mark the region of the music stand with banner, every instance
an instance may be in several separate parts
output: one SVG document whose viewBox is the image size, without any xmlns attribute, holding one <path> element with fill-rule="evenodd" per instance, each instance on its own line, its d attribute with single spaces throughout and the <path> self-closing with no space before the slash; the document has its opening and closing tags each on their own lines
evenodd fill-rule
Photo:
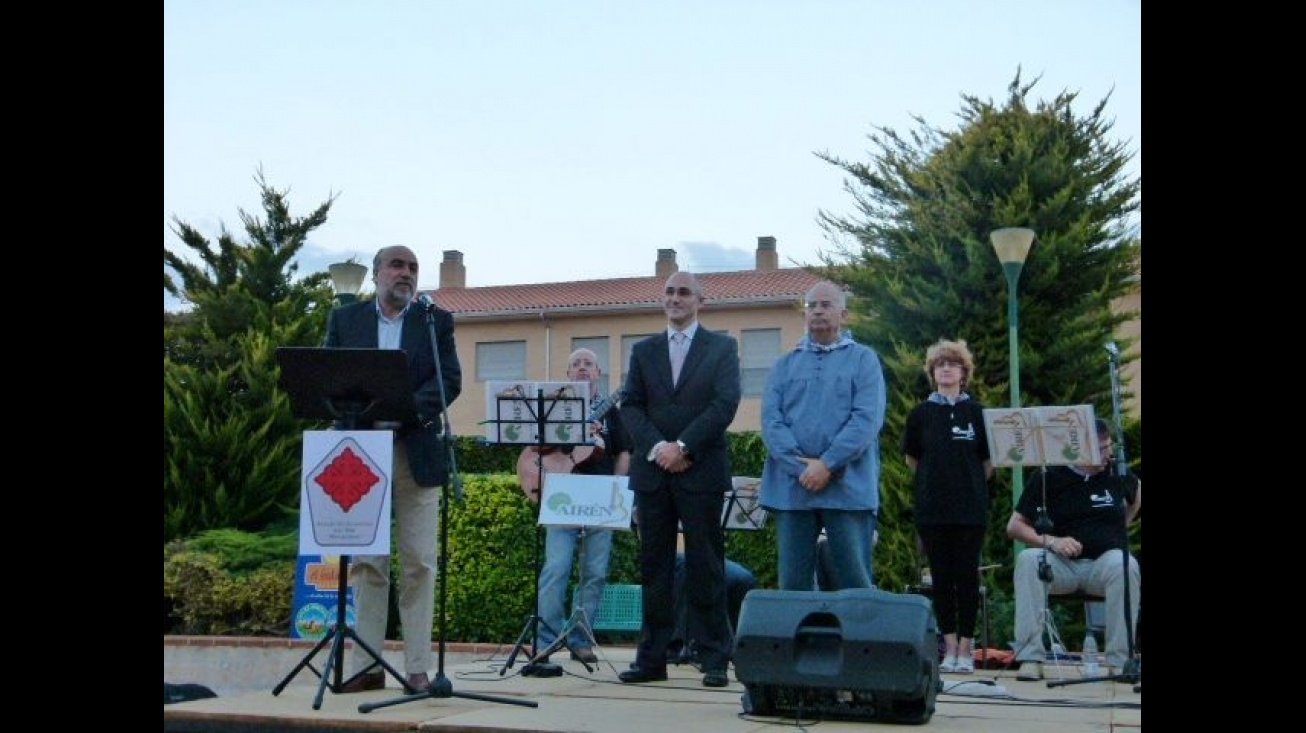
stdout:
<svg viewBox="0 0 1306 733">
<path fill-rule="evenodd" d="M 543 460 L 546 450 L 589 444 L 588 426 L 590 383 L 585 381 L 491 381 L 486 382 L 486 402 L 485 439 L 487 443 L 517 445 L 537 450 L 537 498 L 541 514 L 546 510 L 542 496 L 546 476 Z M 561 666 L 543 661 L 538 649 L 538 607 L 542 536 L 537 527 L 534 545 L 534 606 L 500 672 L 501 676 L 511 669 L 520 653 L 529 646 L 528 657 L 532 660 L 521 669 L 522 676 L 554 677 L 562 674 Z"/>
<path fill-rule="evenodd" d="M 321 678 L 312 708 L 320 709 L 327 685 L 338 695 L 348 681 L 343 678 L 345 641 L 350 639 L 402 685 L 406 679 L 358 636 L 345 620 L 350 553 L 390 554 L 389 523 L 393 438 L 390 430 L 358 430 L 361 425 L 375 421 L 409 422 L 417 418 L 408 380 L 407 353 L 401 350 L 295 347 L 281 347 L 276 353 L 281 372 L 279 386 L 288 393 L 293 415 L 299 419 L 338 420 L 346 429 L 337 431 L 305 431 L 300 540 L 301 554 L 341 554 L 336 619 L 333 629 L 272 689 L 275 696 L 306 666 Z M 330 644 L 326 663 L 320 672 L 311 665 L 314 657 Z"/>
<path fill-rule="evenodd" d="M 1040 539 L 1043 555 L 1039 562 L 1039 576 L 1044 584 L 1043 633 L 1054 648 L 1062 643 L 1048 602 L 1052 577 L 1051 570 L 1047 563 L 1047 537 L 1054 527 L 1046 512 L 1047 470 L 1048 465 L 1078 466 L 1093 465 L 1099 461 L 1100 449 L 1095 423 L 1094 408 L 1090 405 L 1013 408 L 987 408 L 982 411 L 988 435 L 991 460 L 994 466 L 1009 466 L 1021 471 L 1026 466 L 1038 466 L 1043 474 L 1042 486 L 1044 493 L 1033 526 Z M 1015 650 L 1017 657 L 1029 642 Z"/>
<path fill-rule="evenodd" d="M 586 539 L 590 529 L 630 531 L 635 495 L 628 485 L 628 476 L 547 473 L 544 478 L 538 522 L 538 526 L 558 526 L 579 528 L 579 553 L 583 558 Z M 567 646 L 567 639 L 572 631 L 579 627 L 592 647 L 599 648 L 592 629 L 592 619 L 587 618 L 583 605 L 577 596 L 571 613 L 551 646 L 537 652 L 531 663 L 547 657 Z M 585 582 L 584 563 L 580 563 L 577 586 L 582 588 Z M 587 662 L 582 661 L 587 671 L 591 671 Z"/>
</svg>

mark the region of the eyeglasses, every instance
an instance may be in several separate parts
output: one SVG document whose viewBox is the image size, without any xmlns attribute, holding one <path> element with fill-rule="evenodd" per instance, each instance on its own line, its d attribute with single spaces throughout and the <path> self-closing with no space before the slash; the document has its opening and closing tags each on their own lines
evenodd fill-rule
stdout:
<svg viewBox="0 0 1306 733">
<path fill-rule="evenodd" d="M 827 300 L 820 301 L 803 301 L 804 309 L 811 310 L 819 308 L 823 310 L 830 310 L 834 309 L 838 306 L 835 302 Z"/>
<path fill-rule="evenodd" d="M 934 363 L 934 368 L 955 368 L 959 369 L 964 368 L 964 364 L 958 361 L 948 360 L 939 360 Z"/>
<path fill-rule="evenodd" d="M 681 297 L 690 297 L 694 295 L 693 290 L 687 287 L 673 288 L 675 287 L 667 287 L 665 290 L 665 295 L 670 296 L 678 295 Z"/>
</svg>

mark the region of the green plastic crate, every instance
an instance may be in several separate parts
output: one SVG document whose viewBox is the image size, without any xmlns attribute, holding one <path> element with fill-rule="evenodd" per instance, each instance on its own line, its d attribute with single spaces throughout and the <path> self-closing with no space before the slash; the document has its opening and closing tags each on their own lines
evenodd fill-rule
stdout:
<svg viewBox="0 0 1306 733">
<path fill-rule="evenodd" d="M 610 584 L 605 585 L 604 591 L 593 626 L 594 631 L 621 632 L 638 632 L 642 625 L 642 586 L 631 584 Z"/>
</svg>

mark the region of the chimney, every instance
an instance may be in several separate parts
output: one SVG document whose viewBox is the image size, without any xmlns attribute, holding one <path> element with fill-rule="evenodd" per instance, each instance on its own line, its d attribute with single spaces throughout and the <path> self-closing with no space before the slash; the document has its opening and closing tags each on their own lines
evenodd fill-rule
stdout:
<svg viewBox="0 0 1306 733">
<path fill-rule="evenodd" d="M 440 265 L 439 282 L 439 289 L 454 288 L 466 288 L 466 271 L 463 261 L 463 253 L 456 250 L 443 250 L 444 258 Z"/>
<path fill-rule="evenodd" d="M 755 269 L 759 271 L 772 271 L 778 269 L 778 255 L 776 249 L 776 238 L 773 236 L 762 236 L 757 238 L 757 248 L 755 260 Z"/>
<path fill-rule="evenodd" d="M 676 261 L 676 251 L 673 249 L 658 249 L 658 258 L 655 265 L 655 276 L 662 278 L 666 278 L 680 270 Z"/>
</svg>

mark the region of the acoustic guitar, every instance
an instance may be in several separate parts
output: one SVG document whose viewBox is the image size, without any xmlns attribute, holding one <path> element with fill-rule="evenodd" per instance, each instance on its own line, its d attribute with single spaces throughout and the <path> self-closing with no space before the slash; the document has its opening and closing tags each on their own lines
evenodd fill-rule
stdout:
<svg viewBox="0 0 1306 733">
<path fill-rule="evenodd" d="M 591 438 L 598 442 L 591 444 L 571 446 L 568 452 L 563 447 L 547 445 L 533 445 L 525 447 L 520 453 L 516 467 L 521 489 L 530 501 L 538 503 L 540 496 L 540 483 L 543 473 L 572 473 L 577 466 L 602 454 L 604 449 L 600 435 L 603 419 L 610 410 L 619 405 L 625 394 L 619 390 L 592 403 L 587 422 L 590 426 Z"/>
</svg>

